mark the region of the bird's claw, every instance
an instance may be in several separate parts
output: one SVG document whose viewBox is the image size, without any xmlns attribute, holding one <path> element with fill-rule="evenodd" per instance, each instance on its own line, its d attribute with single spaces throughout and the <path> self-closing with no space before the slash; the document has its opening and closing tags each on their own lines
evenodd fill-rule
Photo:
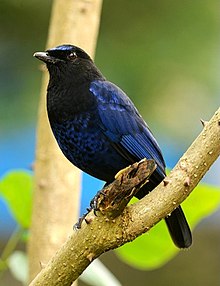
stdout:
<svg viewBox="0 0 220 286">
<path fill-rule="evenodd" d="M 92 200 L 91 199 L 90 205 L 91 211 L 92 209 L 94 213 L 97 217 L 97 211 L 99 211 L 99 203 L 100 195 L 106 196 L 106 193 L 105 195 L 104 191 L 101 190 L 97 192 L 97 193 Z"/>
<path fill-rule="evenodd" d="M 82 215 L 79 219 L 77 223 L 73 226 L 73 229 L 77 230 L 81 228 L 83 220 L 84 222 L 84 219 L 87 224 L 89 223 L 86 219 L 86 217 L 88 214 L 92 209 L 91 208 L 87 208 L 87 212 Z"/>
<path fill-rule="evenodd" d="M 78 221 L 72 228 L 77 230 L 81 228 L 82 224 L 83 220 L 84 221 L 88 224 L 89 224 L 89 222 L 86 218 L 87 214 L 93 210 L 95 216 L 97 216 L 97 211 L 99 211 L 99 201 L 100 195 L 106 196 L 106 195 L 101 189 L 94 197 L 91 201 L 90 203 L 90 207 L 86 209 L 87 212 L 80 217 Z"/>
</svg>

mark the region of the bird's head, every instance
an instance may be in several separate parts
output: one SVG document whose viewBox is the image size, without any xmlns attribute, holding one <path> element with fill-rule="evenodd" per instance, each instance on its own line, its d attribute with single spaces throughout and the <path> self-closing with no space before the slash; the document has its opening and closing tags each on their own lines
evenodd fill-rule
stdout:
<svg viewBox="0 0 220 286">
<path fill-rule="evenodd" d="M 70 63 L 74 64 L 80 60 L 87 60 L 92 61 L 88 54 L 80 48 L 72 45 L 61 45 L 54 48 L 46 50 L 45 52 L 35 52 L 33 56 L 49 65 L 57 65 L 61 64 Z"/>
<path fill-rule="evenodd" d="M 101 74 L 90 57 L 85 51 L 78 47 L 73 45 L 65 44 L 66 45 L 61 45 L 51 49 L 46 50 L 45 52 L 35 52 L 33 56 L 42 61 L 47 65 L 48 70 L 50 74 L 50 79 L 54 81 L 58 79 L 56 78 L 63 79 L 73 78 L 78 81 L 82 81 L 91 80 L 97 78 L 103 78 L 102 74 Z"/>
</svg>

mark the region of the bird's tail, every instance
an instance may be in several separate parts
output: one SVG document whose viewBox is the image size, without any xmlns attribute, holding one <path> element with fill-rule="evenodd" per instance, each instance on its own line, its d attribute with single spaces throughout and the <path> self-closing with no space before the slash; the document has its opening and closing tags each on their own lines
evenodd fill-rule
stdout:
<svg viewBox="0 0 220 286">
<path fill-rule="evenodd" d="M 180 205 L 167 217 L 165 219 L 170 235 L 175 245 L 179 248 L 188 248 L 192 243 L 192 234 L 182 209 Z M 144 197 L 145 195 L 151 191 L 162 181 L 165 176 L 165 174 L 161 168 L 160 172 L 156 172 L 156 171 L 151 175 L 150 180 L 150 181 L 141 188 L 136 195 L 136 197 L 140 199 Z"/>
<path fill-rule="evenodd" d="M 171 215 L 165 218 L 166 223 L 170 234 L 175 245 L 179 248 L 188 248 L 192 243 L 192 235 L 188 224 L 184 214 L 182 210 L 181 206 L 180 206 L 174 210 L 171 214 Z"/>
</svg>

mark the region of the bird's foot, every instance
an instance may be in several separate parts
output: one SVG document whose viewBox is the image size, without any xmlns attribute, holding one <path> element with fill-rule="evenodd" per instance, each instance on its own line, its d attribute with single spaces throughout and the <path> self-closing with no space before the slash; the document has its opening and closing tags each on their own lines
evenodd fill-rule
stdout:
<svg viewBox="0 0 220 286">
<path fill-rule="evenodd" d="M 77 223 L 73 226 L 73 229 L 80 229 L 82 225 L 83 220 L 84 221 L 88 224 L 91 222 L 90 219 L 88 219 L 86 218 L 89 213 L 93 210 L 95 216 L 97 216 L 97 211 L 99 211 L 99 205 L 101 195 L 102 197 L 106 195 L 103 191 L 104 190 L 101 190 L 97 192 L 97 193 L 91 201 L 90 203 L 90 207 L 88 209 L 87 207 L 87 212 L 82 215 L 79 219 Z"/>
<path fill-rule="evenodd" d="M 99 211 L 103 215 L 110 219 L 114 219 L 120 215 L 131 199 L 140 189 L 144 184 L 148 182 L 148 179 L 153 172 L 156 168 L 155 160 L 148 160 L 144 159 L 139 162 L 137 162 L 121 171 L 117 174 L 115 180 L 111 183 L 105 185 L 103 189 L 98 192 L 90 202 L 90 207 L 87 211 L 87 213 L 80 217 L 78 222 L 75 226 L 75 228 L 80 229 L 84 219 L 88 225 L 92 220 L 92 216 L 87 216 L 92 210 L 97 217 Z"/>
<path fill-rule="evenodd" d="M 97 192 L 97 193 L 91 201 L 90 204 L 90 210 L 93 210 L 95 215 L 97 215 L 97 211 L 99 211 L 100 199 L 101 197 L 105 197 L 106 195 L 104 191 L 103 190 L 103 189 Z"/>
<path fill-rule="evenodd" d="M 73 226 L 74 227 L 72 228 L 77 230 L 81 228 L 82 224 L 83 220 L 84 221 L 88 224 L 89 224 L 89 220 L 86 219 L 86 217 L 88 214 L 92 209 L 91 207 L 89 208 L 87 208 L 87 212 L 85 213 L 80 217 L 79 218 L 78 222 Z"/>
</svg>

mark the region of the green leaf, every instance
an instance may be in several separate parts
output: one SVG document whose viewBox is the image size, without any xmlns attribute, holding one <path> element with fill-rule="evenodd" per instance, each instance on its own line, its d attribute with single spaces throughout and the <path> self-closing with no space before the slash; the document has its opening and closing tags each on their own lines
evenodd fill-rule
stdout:
<svg viewBox="0 0 220 286">
<path fill-rule="evenodd" d="M 20 171 L 12 171 L 8 173 L 4 176 L 0 182 L 0 196 L 4 198 L 7 203 L 12 214 L 17 222 L 24 228 L 28 228 L 30 225 L 31 212 L 32 204 L 32 175 L 28 172 L 18 170 Z"/>
<path fill-rule="evenodd" d="M 208 185 L 209 184 L 207 184 L 202 183 L 197 186 L 188 199 L 185 200 L 182 204 L 183 207 L 187 215 L 187 219 L 192 227 L 196 227 L 194 226 L 199 223 L 202 219 L 209 215 L 210 215 L 219 207 L 220 203 L 220 187 Z"/>
<path fill-rule="evenodd" d="M 161 221 L 147 233 L 139 237 L 135 241 L 126 244 L 116 250 L 117 254 L 121 260 L 130 265 L 139 269 L 147 270 L 151 270 L 160 267 L 171 259 L 177 254 L 179 250 L 174 246 L 169 235 L 164 221 Z M 220 188 L 203 184 L 199 184 L 189 197 L 184 201 L 182 205 L 188 221 L 191 227 L 195 227 L 203 218 L 213 213 L 220 204 Z"/>
</svg>

